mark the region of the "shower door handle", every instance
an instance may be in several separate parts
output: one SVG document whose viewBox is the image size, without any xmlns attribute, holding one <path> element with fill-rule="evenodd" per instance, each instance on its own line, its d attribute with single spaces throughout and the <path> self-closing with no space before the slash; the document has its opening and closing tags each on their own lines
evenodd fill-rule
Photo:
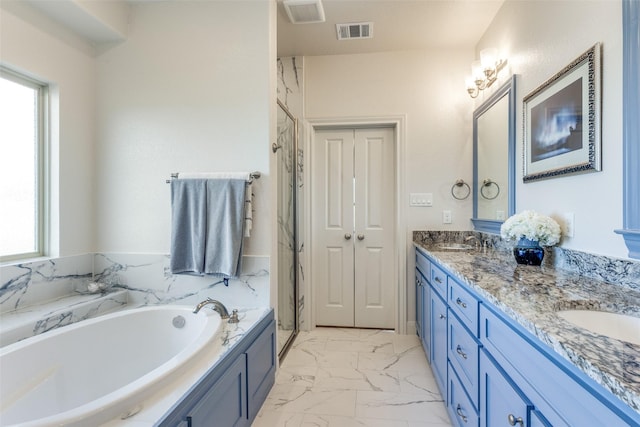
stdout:
<svg viewBox="0 0 640 427">
<path fill-rule="evenodd" d="M 344 236 L 345 240 L 350 240 L 352 236 L 351 234 L 347 233 Z"/>
</svg>

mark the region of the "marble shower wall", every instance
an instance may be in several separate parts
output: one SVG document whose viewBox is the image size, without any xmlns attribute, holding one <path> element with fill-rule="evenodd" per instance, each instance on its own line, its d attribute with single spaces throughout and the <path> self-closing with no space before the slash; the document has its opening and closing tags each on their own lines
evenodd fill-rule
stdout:
<svg viewBox="0 0 640 427">
<path fill-rule="evenodd" d="M 306 127 L 303 118 L 303 57 L 287 57 L 278 59 L 277 63 L 278 69 L 277 97 L 298 120 L 298 143 L 297 158 L 298 162 L 297 169 L 297 205 L 297 245 L 298 255 L 297 278 L 298 310 L 299 328 L 304 331 L 304 317 L 305 301 L 304 288 L 305 274 L 304 231 L 305 227 L 304 218 L 304 182 L 303 178 L 304 164 L 304 139 Z"/>
</svg>

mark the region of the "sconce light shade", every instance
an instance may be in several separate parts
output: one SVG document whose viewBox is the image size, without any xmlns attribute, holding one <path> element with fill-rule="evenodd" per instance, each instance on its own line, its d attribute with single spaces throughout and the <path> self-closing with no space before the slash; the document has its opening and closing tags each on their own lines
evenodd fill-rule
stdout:
<svg viewBox="0 0 640 427">
<path fill-rule="evenodd" d="M 488 48 L 484 49 L 480 52 L 480 60 L 482 67 L 483 71 L 489 69 L 495 69 L 497 62 L 497 48 Z"/>
<path fill-rule="evenodd" d="M 467 91 L 472 98 L 476 98 L 479 94 L 479 92 L 491 86 L 497 79 L 498 73 L 506 64 L 506 60 L 498 59 L 498 54 L 497 49 L 493 48 L 482 49 L 480 53 L 480 60 L 473 61 L 471 66 L 472 72 L 471 76 L 466 78 L 465 84 Z"/>
</svg>

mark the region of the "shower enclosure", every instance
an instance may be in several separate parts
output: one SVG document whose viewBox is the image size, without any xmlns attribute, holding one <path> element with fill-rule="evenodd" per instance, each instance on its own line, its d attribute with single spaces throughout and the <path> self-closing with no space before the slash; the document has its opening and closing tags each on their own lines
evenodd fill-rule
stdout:
<svg viewBox="0 0 640 427">
<path fill-rule="evenodd" d="M 297 135 L 298 131 L 297 120 L 278 99 L 277 128 L 277 142 L 273 144 L 273 151 L 277 157 L 277 211 L 278 233 L 278 300 L 277 320 L 278 332 L 278 355 L 282 359 L 295 337 L 298 331 L 297 288 L 297 219 L 296 199 L 297 189 Z"/>
</svg>

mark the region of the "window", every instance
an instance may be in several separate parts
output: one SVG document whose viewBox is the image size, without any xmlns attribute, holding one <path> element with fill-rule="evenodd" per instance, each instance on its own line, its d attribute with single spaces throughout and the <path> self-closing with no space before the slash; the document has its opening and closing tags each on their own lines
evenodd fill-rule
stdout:
<svg viewBox="0 0 640 427">
<path fill-rule="evenodd" d="M 0 261 L 26 258 L 44 255 L 44 159 L 47 94 L 47 86 L 4 68 L 0 68 Z"/>
</svg>

